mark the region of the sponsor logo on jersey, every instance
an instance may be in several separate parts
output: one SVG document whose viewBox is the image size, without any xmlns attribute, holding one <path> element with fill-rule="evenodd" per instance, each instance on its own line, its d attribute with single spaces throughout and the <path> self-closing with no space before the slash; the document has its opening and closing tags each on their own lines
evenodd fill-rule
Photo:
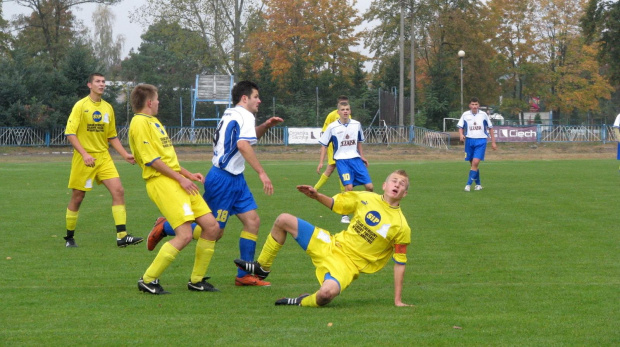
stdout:
<svg viewBox="0 0 620 347">
<path fill-rule="evenodd" d="M 94 122 L 99 122 L 101 121 L 103 117 L 100 111 L 95 111 L 92 116 Z"/>
<path fill-rule="evenodd" d="M 376 211 L 370 211 L 366 214 L 365 219 L 366 223 L 371 226 L 376 226 L 381 220 L 381 215 Z"/>
<path fill-rule="evenodd" d="M 356 140 L 355 139 L 351 140 L 349 135 L 347 134 L 345 137 L 345 139 L 341 141 L 340 145 L 341 147 L 354 145 L 356 144 Z"/>
<path fill-rule="evenodd" d="M 469 128 L 469 130 L 482 130 L 482 126 L 481 125 L 477 125 L 477 124 L 475 121 Z"/>
</svg>

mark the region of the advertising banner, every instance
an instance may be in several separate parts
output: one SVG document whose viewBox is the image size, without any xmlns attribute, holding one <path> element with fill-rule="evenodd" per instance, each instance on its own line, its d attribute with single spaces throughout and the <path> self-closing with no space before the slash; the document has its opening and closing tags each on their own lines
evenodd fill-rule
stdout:
<svg viewBox="0 0 620 347">
<path fill-rule="evenodd" d="M 317 127 L 318 128 L 298 128 L 288 127 L 288 144 L 314 144 L 318 145 L 319 143 L 318 141 L 320 137 L 322 129 Z"/>
<path fill-rule="evenodd" d="M 495 138 L 496 142 L 537 142 L 537 127 L 535 126 L 522 127 L 502 126 L 494 126 L 492 130 L 494 131 Z"/>
</svg>

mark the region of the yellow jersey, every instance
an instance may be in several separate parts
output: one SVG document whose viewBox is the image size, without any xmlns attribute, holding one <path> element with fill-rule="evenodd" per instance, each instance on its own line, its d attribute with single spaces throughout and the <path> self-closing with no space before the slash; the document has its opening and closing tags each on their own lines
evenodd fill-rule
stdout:
<svg viewBox="0 0 620 347">
<path fill-rule="evenodd" d="M 111 105 L 104 100 L 95 103 L 88 95 L 75 104 L 68 119 L 65 131 L 65 136 L 75 135 L 84 149 L 90 153 L 100 153 L 108 150 L 109 146 L 108 140 L 117 137 L 114 111 Z"/>
<path fill-rule="evenodd" d="M 173 170 L 179 172 L 181 168 L 174 148 L 170 139 L 164 127 L 156 117 L 139 113 L 134 115 L 130 124 L 129 131 L 129 143 L 131 150 L 136 162 L 139 164 L 143 171 L 142 177 L 146 180 L 150 178 L 160 176 L 160 172 L 150 166 L 157 159 L 161 160 Z"/>
<path fill-rule="evenodd" d="M 389 259 L 394 255 L 394 260 L 403 264 L 407 262 L 406 254 L 393 253 L 396 245 L 408 245 L 411 241 L 411 230 L 400 208 L 391 206 L 383 200 L 383 196 L 373 192 L 361 191 L 349 191 L 334 196 L 333 211 L 341 215 L 352 214 L 351 221 L 347 229 L 335 235 L 335 242 L 352 261 L 362 273 L 373 273 L 384 267 Z"/>
</svg>

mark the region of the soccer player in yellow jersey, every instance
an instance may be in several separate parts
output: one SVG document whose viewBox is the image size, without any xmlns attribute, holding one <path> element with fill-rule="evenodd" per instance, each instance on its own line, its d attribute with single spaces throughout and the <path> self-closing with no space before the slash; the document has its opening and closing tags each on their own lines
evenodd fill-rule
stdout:
<svg viewBox="0 0 620 347">
<path fill-rule="evenodd" d="M 289 233 L 311 258 L 316 268 L 316 276 L 321 286 L 319 290 L 310 295 L 306 294 L 295 298 L 283 298 L 276 301 L 275 305 L 293 305 L 313 307 L 323 306 L 329 303 L 352 283 L 362 273 L 374 273 L 384 267 L 390 258 L 394 260 L 394 305 L 399 306 L 410 306 L 402 302 L 402 289 L 407 258 L 406 251 L 411 239 L 411 230 L 400 208 L 400 202 L 407 194 L 410 179 L 404 170 L 398 170 L 391 173 L 383 184 L 384 195 L 366 191 L 349 191 L 330 197 L 317 192 L 312 186 L 301 185 L 296 188 L 309 197 L 318 201 L 336 213 L 353 215 L 352 220 L 347 229 L 334 235 L 295 216 L 285 213 L 278 216 L 257 260 L 250 262 L 236 259 L 235 264 L 246 271 L 250 271 L 260 277 L 265 278 L 270 272 L 273 262 L 284 243 Z"/>
<path fill-rule="evenodd" d="M 89 76 L 87 85 L 90 90 L 89 95 L 77 102 L 74 106 L 67 122 L 65 136 L 74 149 L 68 188 L 72 189 L 72 194 L 66 212 L 66 224 L 67 234 L 64 238 L 66 247 L 77 247 L 74 237 L 75 230 L 77 223 L 79 209 L 87 191 L 93 190 L 93 180 L 99 184 L 103 183 L 112 195 L 112 212 L 116 227 L 117 241 L 117 247 L 124 247 L 140 243 L 143 239 L 139 237 L 134 237 L 126 232 L 126 212 L 123 187 L 119 175 L 108 150 L 109 144 L 129 163 L 135 164 L 134 157 L 125 150 L 117 136 L 114 111 L 111 105 L 101 98 L 105 88 L 105 77 L 98 73 L 94 73 Z"/>
<path fill-rule="evenodd" d="M 327 155 L 328 165 L 325 170 L 320 176 L 319 180 L 314 186 L 315 189 L 318 190 L 325 184 L 333 172 L 336 166 L 336 163 L 333 157 L 333 144 L 330 143 L 327 148 Z M 328 114 L 325 120 L 322 128 L 322 132 L 325 132 L 328 126 L 335 121 L 339 120 L 340 116 L 338 113 L 338 108 Z M 337 106 L 341 102 L 349 100 L 347 96 L 341 95 L 338 98 Z M 340 189 L 342 193 L 345 189 L 340 180 L 339 179 Z M 353 118 L 350 114 L 348 118 Z"/>
<path fill-rule="evenodd" d="M 142 169 L 142 176 L 145 181 L 148 195 L 175 230 L 176 235 L 162 246 L 155 259 L 138 282 L 138 290 L 156 295 L 169 293 L 159 285 L 159 277 L 178 255 L 180 251 L 192 241 L 192 229 L 191 224 L 194 220 L 203 229 L 196 245 L 194 265 L 187 288 L 192 291 L 218 291 L 204 277 L 208 269 L 218 237 L 218 225 L 207 204 L 201 196 L 199 189 L 193 181 L 204 183 L 204 176 L 199 173 L 192 173 L 180 166 L 176 153 L 167 132 L 157 118 L 159 104 L 157 87 L 147 84 L 141 84 L 134 88 L 130 97 L 132 108 L 135 113 L 130 125 L 129 132 L 130 146 L 137 162 Z"/>
</svg>

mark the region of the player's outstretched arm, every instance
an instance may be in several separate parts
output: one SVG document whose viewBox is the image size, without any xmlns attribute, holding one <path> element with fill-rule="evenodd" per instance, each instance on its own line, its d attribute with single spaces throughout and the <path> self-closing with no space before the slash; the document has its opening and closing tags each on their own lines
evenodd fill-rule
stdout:
<svg viewBox="0 0 620 347">
<path fill-rule="evenodd" d="M 402 292 L 404 277 L 405 269 L 405 265 L 401 264 L 395 263 L 394 268 L 394 300 L 395 306 L 402 307 L 409 306 L 413 306 L 402 302 Z"/>
<path fill-rule="evenodd" d="M 325 206 L 331 209 L 333 205 L 333 198 L 330 197 L 318 192 L 313 186 L 305 185 L 298 185 L 296 188 L 302 193 L 309 197 L 318 201 Z"/>
<path fill-rule="evenodd" d="M 266 133 L 268 129 L 273 127 L 276 126 L 284 121 L 282 118 L 278 117 L 272 117 L 270 118 L 260 125 L 255 127 L 255 131 L 257 136 L 257 139 L 259 139 Z"/>
</svg>

